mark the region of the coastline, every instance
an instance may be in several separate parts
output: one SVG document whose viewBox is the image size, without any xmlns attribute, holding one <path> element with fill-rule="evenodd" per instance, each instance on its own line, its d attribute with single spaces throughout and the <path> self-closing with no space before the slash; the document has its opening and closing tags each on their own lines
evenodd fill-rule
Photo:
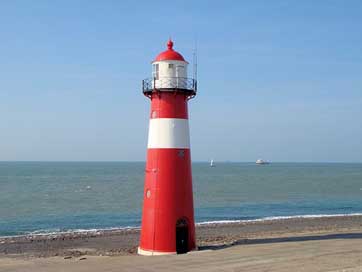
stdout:
<svg viewBox="0 0 362 272">
<path fill-rule="evenodd" d="M 43 230 L 39 230 L 27 233 L 27 234 L 12 235 L 0 236 L 0 244 L 2 240 L 15 239 L 24 239 L 38 237 L 44 237 L 42 238 L 50 237 L 54 238 L 72 235 L 75 237 L 81 237 L 85 235 L 102 235 L 108 233 L 115 233 L 119 232 L 136 230 L 140 230 L 141 226 L 126 226 L 124 227 L 114 227 L 94 229 L 79 229 L 59 231 L 51 230 L 52 231 Z M 335 217 L 343 217 L 358 216 L 362 216 L 362 213 L 345 213 L 343 214 L 316 214 L 302 215 L 280 216 L 270 216 L 261 218 L 249 219 L 218 220 L 199 222 L 195 223 L 196 227 L 211 225 L 219 225 L 241 223 L 251 223 L 272 221 L 292 219 L 324 218 Z"/>
<path fill-rule="evenodd" d="M 249 220 L 238 220 L 198 223 L 196 226 L 196 233 L 199 250 L 216 249 L 224 248 L 236 245 L 247 244 L 253 244 L 266 242 L 271 239 L 281 239 L 284 241 L 293 241 L 306 235 L 321 235 L 325 234 L 332 235 L 344 235 L 350 233 L 357 233 L 362 231 L 362 214 L 338 215 L 313 215 L 278 217 L 273 217 L 261 219 Z M 140 228 L 113 228 L 115 229 L 95 230 L 89 230 L 42 234 L 37 234 L 20 236 L 0 237 L 0 257 L 22 257 L 31 258 L 60 256 L 65 257 L 75 257 L 84 255 L 93 256 L 100 256 L 135 255 L 137 250 Z"/>
</svg>

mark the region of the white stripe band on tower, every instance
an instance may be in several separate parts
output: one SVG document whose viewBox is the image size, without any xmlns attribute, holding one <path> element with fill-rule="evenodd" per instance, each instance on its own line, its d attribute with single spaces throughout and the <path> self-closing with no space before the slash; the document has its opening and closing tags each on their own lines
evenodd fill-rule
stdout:
<svg viewBox="0 0 362 272">
<path fill-rule="evenodd" d="M 190 149 L 189 128 L 188 119 L 166 118 L 158 118 L 154 119 L 150 119 L 149 127 L 148 144 L 148 148 L 177 148 Z"/>
</svg>

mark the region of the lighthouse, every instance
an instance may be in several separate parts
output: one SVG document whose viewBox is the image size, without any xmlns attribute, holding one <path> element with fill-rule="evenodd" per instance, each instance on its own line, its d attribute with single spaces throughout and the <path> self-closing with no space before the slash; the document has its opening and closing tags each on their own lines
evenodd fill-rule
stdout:
<svg viewBox="0 0 362 272">
<path fill-rule="evenodd" d="M 196 96 L 197 86 L 196 79 L 188 78 L 187 73 L 188 62 L 184 59 L 182 55 L 173 49 L 173 43 L 170 39 L 167 44 L 167 50 L 159 54 L 152 63 L 152 77 L 142 81 L 143 94 L 150 99 L 151 105 L 145 174 L 141 234 L 138 253 L 142 255 L 160 255 L 184 253 L 196 249 L 192 181 L 189 128 L 188 117 L 188 100 Z"/>
</svg>

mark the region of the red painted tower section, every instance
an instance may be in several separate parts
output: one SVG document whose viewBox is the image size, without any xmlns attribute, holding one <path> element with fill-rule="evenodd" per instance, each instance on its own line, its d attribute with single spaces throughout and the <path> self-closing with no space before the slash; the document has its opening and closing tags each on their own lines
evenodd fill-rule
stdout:
<svg viewBox="0 0 362 272">
<path fill-rule="evenodd" d="M 187 63 L 181 55 L 173 50 L 173 42 L 168 41 L 168 50 L 158 55 L 153 63 L 153 77 L 143 81 L 143 92 L 151 101 L 151 108 L 148 141 L 147 159 L 145 173 L 141 235 L 138 253 L 142 255 L 157 255 L 183 253 L 196 249 L 192 183 L 192 177 L 190 147 L 188 119 L 188 100 L 196 95 L 196 80 L 187 78 Z"/>
</svg>

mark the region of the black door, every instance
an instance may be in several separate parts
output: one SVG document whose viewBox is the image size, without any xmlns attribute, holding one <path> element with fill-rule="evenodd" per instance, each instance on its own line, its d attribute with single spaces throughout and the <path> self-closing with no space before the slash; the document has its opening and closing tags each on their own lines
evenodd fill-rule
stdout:
<svg viewBox="0 0 362 272">
<path fill-rule="evenodd" d="M 186 220 L 184 220 L 182 219 L 178 221 L 176 225 L 176 250 L 177 254 L 181 254 L 189 252 L 188 251 L 188 228 Z"/>
</svg>

